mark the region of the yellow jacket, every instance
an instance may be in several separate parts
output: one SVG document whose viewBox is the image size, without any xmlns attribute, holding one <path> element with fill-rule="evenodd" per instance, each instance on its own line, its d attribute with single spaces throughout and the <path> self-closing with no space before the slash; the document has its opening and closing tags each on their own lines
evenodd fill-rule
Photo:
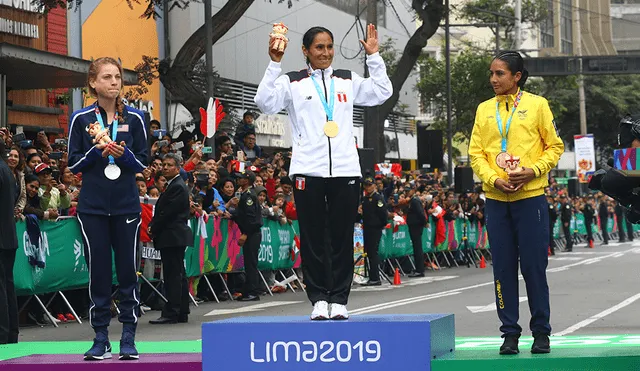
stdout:
<svg viewBox="0 0 640 371">
<path fill-rule="evenodd" d="M 515 201 L 538 196 L 544 194 L 544 189 L 548 184 L 547 174 L 556 166 L 564 150 L 564 145 L 557 133 L 553 116 L 546 99 L 524 91 L 511 123 L 510 129 L 507 135 L 507 152 L 512 155 L 520 157 L 520 166 L 533 169 L 536 177 L 517 192 L 512 194 L 506 194 L 498 190 L 493 185 L 498 178 L 508 180 L 508 176 L 504 169 L 497 165 L 496 158 L 501 152 L 501 137 L 496 119 L 496 98 L 499 103 L 499 110 L 503 125 L 503 134 L 517 94 L 497 96 L 480 104 L 477 109 L 475 121 L 469 148 L 469 154 L 474 172 L 483 181 L 483 188 L 488 198 L 500 201 Z"/>
</svg>

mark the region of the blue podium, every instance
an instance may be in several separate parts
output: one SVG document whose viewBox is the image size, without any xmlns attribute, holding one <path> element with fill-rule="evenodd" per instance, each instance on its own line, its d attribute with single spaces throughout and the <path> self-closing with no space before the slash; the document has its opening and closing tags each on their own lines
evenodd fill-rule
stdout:
<svg viewBox="0 0 640 371">
<path fill-rule="evenodd" d="M 406 370 L 425 371 L 431 370 L 431 360 L 453 353 L 455 345 L 454 314 L 424 314 L 420 315 L 375 315 L 353 316 L 348 321 L 310 321 L 308 317 L 240 317 L 203 324 L 202 351 L 203 371 L 236 370 L 310 371 L 319 370 L 325 371 L 342 370 L 357 371 L 362 370 L 373 371 Z"/>
</svg>

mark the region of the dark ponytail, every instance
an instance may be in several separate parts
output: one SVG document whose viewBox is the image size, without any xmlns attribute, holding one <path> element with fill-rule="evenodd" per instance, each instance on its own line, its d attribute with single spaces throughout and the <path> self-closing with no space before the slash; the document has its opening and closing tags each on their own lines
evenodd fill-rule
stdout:
<svg viewBox="0 0 640 371">
<path fill-rule="evenodd" d="M 509 69 L 514 75 L 518 72 L 521 72 L 521 77 L 518 83 L 518 87 L 523 88 L 529 76 L 529 72 L 524 66 L 524 61 L 522 57 L 519 52 L 513 51 L 502 51 L 494 58 L 500 60 L 506 63 Z"/>
<path fill-rule="evenodd" d="M 303 36 L 303 45 L 305 49 L 309 50 L 317 34 L 322 33 L 327 33 L 330 37 L 333 43 L 334 41 L 334 37 L 331 31 L 326 28 L 320 26 L 316 26 L 311 28 L 307 30 Z M 306 60 L 307 64 L 309 64 L 309 60 L 307 57 Z"/>
</svg>

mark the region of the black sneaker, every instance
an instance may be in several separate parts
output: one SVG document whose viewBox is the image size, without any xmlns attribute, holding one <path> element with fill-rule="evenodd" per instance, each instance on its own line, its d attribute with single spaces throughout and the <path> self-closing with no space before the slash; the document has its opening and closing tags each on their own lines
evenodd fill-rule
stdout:
<svg viewBox="0 0 640 371">
<path fill-rule="evenodd" d="M 549 336 L 545 334 L 534 334 L 534 341 L 531 349 L 531 353 L 536 354 L 541 354 L 550 353 L 550 343 Z"/>
<path fill-rule="evenodd" d="M 518 335 L 510 334 L 511 335 L 506 335 L 503 344 L 500 348 L 500 352 L 498 352 L 502 355 L 514 355 L 519 353 L 518 345 L 518 341 L 520 336 L 518 333 Z"/>
</svg>

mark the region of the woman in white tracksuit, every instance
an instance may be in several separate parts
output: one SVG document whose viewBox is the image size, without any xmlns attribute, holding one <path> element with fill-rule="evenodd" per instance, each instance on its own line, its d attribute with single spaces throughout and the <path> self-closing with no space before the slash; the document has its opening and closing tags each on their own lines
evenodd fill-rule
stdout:
<svg viewBox="0 0 640 371">
<path fill-rule="evenodd" d="M 294 182 L 294 193 L 300 228 L 302 265 L 308 297 L 313 305 L 312 320 L 348 319 L 347 303 L 353 276 L 353 226 L 356 219 L 359 199 L 361 171 L 353 130 L 353 105 L 372 106 L 383 104 L 393 94 L 393 87 L 387 75 L 383 60 L 379 54 L 377 31 L 373 25 L 368 25 L 367 38 L 361 42 L 367 54 L 367 64 L 371 77 L 366 79 L 349 70 L 334 70 L 331 65 L 334 55 L 334 35 L 324 27 L 314 27 L 308 30 L 303 37 L 302 51 L 307 61 L 307 69 L 281 75 L 281 62 L 284 52 L 275 48 L 275 39 L 270 39 L 269 54 L 271 61 L 259 86 L 255 99 L 256 104 L 265 114 L 275 114 L 286 108 L 292 128 L 293 153 L 289 173 Z"/>
</svg>

